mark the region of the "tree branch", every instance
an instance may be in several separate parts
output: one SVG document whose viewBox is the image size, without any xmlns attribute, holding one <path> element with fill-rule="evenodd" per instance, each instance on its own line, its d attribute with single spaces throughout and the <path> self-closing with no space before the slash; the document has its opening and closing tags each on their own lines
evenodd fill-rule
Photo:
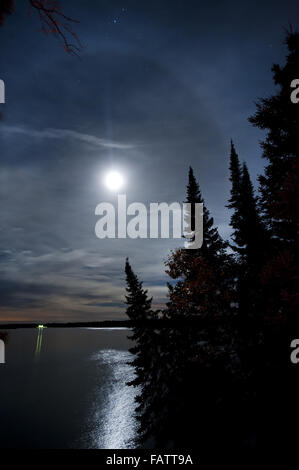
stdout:
<svg viewBox="0 0 299 470">
<path fill-rule="evenodd" d="M 55 0 L 29 0 L 31 8 L 37 11 L 39 16 L 43 32 L 46 34 L 52 33 L 60 39 L 66 52 L 77 56 L 82 49 L 81 44 L 76 34 L 72 30 L 70 23 L 79 23 L 79 21 L 67 16 L 61 11 L 61 7 L 59 2 Z M 70 41 L 72 37 L 73 42 Z"/>
</svg>

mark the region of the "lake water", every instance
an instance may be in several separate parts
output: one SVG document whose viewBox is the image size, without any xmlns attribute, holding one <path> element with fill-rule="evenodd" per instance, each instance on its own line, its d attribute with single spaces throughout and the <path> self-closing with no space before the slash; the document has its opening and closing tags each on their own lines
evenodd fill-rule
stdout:
<svg viewBox="0 0 299 470">
<path fill-rule="evenodd" d="M 134 377 L 134 370 L 128 363 L 133 357 L 128 351 L 133 343 L 127 338 L 131 332 L 126 329 L 52 329 L 48 328 L 41 332 L 37 329 L 10 330 L 6 347 L 6 365 L 0 365 L 0 448 L 65 448 L 128 449 L 136 447 L 136 423 L 134 416 L 136 389 L 125 384 Z"/>
</svg>

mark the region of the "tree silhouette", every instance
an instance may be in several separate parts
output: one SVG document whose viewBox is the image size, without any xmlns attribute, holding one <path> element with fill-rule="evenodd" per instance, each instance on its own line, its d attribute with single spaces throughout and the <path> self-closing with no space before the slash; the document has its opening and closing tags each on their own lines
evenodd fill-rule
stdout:
<svg viewBox="0 0 299 470">
<path fill-rule="evenodd" d="M 177 280 L 176 284 L 170 283 L 168 285 L 170 302 L 168 304 L 168 315 L 172 317 L 177 315 L 181 315 L 185 316 L 197 314 L 205 315 L 208 311 L 210 315 L 225 311 L 227 311 L 230 300 L 230 286 L 231 280 L 229 274 L 231 268 L 230 264 L 231 258 L 226 252 L 227 243 L 223 241 L 214 225 L 214 221 L 205 205 L 204 204 L 203 219 L 204 238 L 202 247 L 196 250 L 178 249 L 171 253 L 166 262 L 166 273 L 173 279 Z M 204 202 L 198 183 L 195 179 L 193 169 L 189 167 L 188 182 L 186 190 L 187 202 L 192 204 Z"/>
<path fill-rule="evenodd" d="M 230 173 L 230 181 L 232 185 L 231 190 L 231 195 L 227 207 L 234 210 L 234 211 L 231 217 L 230 224 L 234 230 L 237 230 L 240 223 L 240 216 L 239 212 L 240 200 L 241 171 L 241 167 L 238 155 L 236 152 L 235 147 L 231 139 L 230 163 L 229 167 Z M 236 244 L 236 235 L 233 233 L 232 237 L 235 244 Z M 232 248 L 236 251 L 238 250 L 233 244 Z"/>
<path fill-rule="evenodd" d="M 287 33 L 286 42 L 288 49 L 286 64 L 282 67 L 276 64 L 272 68 L 274 82 L 279 88 L 278 93 L 268 98 L 260 99 L 257 103 L 257 111 L 249 120 L 255 126 L 267 131 L 266 139 L 262 142 L 263 156 L 268 162 L 264 174 L 260 176 L 260 188 L 261 196 L 260 200 L 265 219 L 274 236 L 280 238 L 280 234 L 282 230 L 281 225 L 285 226 L 283 229 L 285 240 L 288 233 L 293 234 L 293 226 L 291 220 L 281 217 L 277 205 L 273 206 L 273 201 L 277 201 L 282 188 L 291 170 L 294 159 L 299 158 L 299 145 L 298 134 L 299 130 L 298 113 L 298 107 L 292 103 L 290 98 L 291 90 L 290 85 L 293 79 L 297 77 L 299 65 L 299 33 Z"/>
<path fill-rule="evenodd" d="M 137 407 L 136 408 L 137 418 L 140 423 L 140 440 L 145 439 L 150 432 L 149 414 L 150 420 L 154 419 L 148 411 L 151 407 L 150 402 L 153 396 L 152 371 L 152 365 L 155 364 L 154 356 L 157 352 L 155 349 L 155 332 L 147 325 L 147 321 L 155 318 L 155 314 L 151 309 L 151 305 L 152 299 L 148 297 L 147 291 L 143 289 L 142 284 L 134 273 L 127 257 L 125 265 L 126 281 L 126 302 L 127 308 L 126 312 L 129 318 L 133 323 L 132 329 L 133 333 L 129 338 L 134 342 L 134 346 L 128 350 L 135 356 L 131 364 L 135 369 L 135 376 L 134 380 L 128 383 L 128 385 L 141 388 L 141 393 L 136 396 Z"/>
<path fill-rule="evenodd" d="M 131 320 L 139 320 L 143 321 L 150 318 L 151 314 L 151 305 L 152 299 L 148 298 L 147 291 L 143 289 L 142 284 L 137 277 L 133 271 L 128 259 L 127 257 L 125 266 L 126 280 L 127 285 L 126 292 L 127 292 L 126 299 L 127 309 L 126 313 Z"/>
<path fill-rule="evenodd" d="M 272 69 L 274 82 L 278 87 L 277 94 L 258 101 L 256 114 L 250 118 L 252 124 L 267 131 L 266 138 L 262 143 L 263 155 L 267 162 L 264 173 L 260 178 L 260 203 L 264 219 L 270 232 L 270 250 L 260 276 L 264 304 L 263 313 L 263 362 L 259 366 L 262 370 L 264 381 L 264 396 L 268 397 L 264 402 L 265 432 L 270 446 L 280 448 L 285 445 L 288 449 L 294 437 L 286 432 L 288 425 L 286 417 L 291 415 L 297 404 L 298 376 L 296 369 L 291 369 L 288 355 L 291 339 L 298 336 L 299 274 L 298 270 L 299 254 L 298 210 L 299 152 L 299 143 L 298 139 L 299 125 L 298 105 L 292 103 L 290 97 L 292 80 L 297 77 L 299 66 L 299 33 L 288 32 L 286 39 L 288 51 L 285 66 L 274 65 Z"/>
<path fill-rule="evenodd" d="M 225 408 L 232 411 L 232 405 L 228 403 L 233 397 L 237 401 L 232 389 L 228 402 L 224 389 L 229 388 L 232 377 L 229 357 L 235 347 L 230 321 L 233 284 L 232 269 L 232 257 L 226 253 L 227 244 L 222 240 L 206 206 L 204 206 L 204 241 L 202 247 L 196 250 L 176 249 L 166 260 L 167 273 L 176 283 L 168 283 L 169 299 L 165 315 L 171 323 L 174 319 L 180 322 L 168 330 L 168 339 L 164 354 L 168 365 L 168 398 L 164 413 L 164 422 L 168 423 L 168 436 L 175 445 L 198 445 L 194 441 L 201 442 L 201 448 L 210 448 L 213 441 L 220 446 L 225 442 L 222 432 L 225 420 Z M 200 189 L 191 166 L 189 170 L 186 200 L 190 203 L 204 202 Z M 192 430 L 199 422 L 201 423 L 195 437 Z M 221 381 L 223 388 L 218 388 Z M 164 446 L 166 441 L 162 439 Z M 188 317 L 191 325 L 187 322 Z"/>
<path fill-rule="evenodd" d="M 252 413 L 252 394 L 246 388 L 249 382 L 250 372 L 243 364 L 243 357 L 248 363 L 250 343 L 241 339 L 240 331 L 234 326 L 231 304 L 233 285 L 232 257 L 226 253 L 226 247 L 206 208 L 205 215 L 207 230 L 207 239 L 202 250 L 177 250 L 171 254 L 166 263 L 168 275 L 176 280 L 176 284 L 169 284 L 169 301 L 163 313 L 163 323 L 152 326 L 149 322 L 139 320 L 143 318 L 151 318 L 147 296 L 127 260 L 126 264 L 127 284 L 127 301 L 129 318 L 134 319 L 132 337 L 136 345 L 131 351 L 135 356 L 134 363 L 137 378 L 129 384 L 139 386 L 141 391 L 137 397 L 137 416 L 140 422 L 139 430 L 142 442 L 154 447 L 163 448 L 193 447 L 200 446 L 201 451 L 215 448 L 225 448 L 238 440 L 242 443 L 246 434 L 252 432 L 246 428 Z M 191 167 L 188 174 L 187 199 L 190 203 L 202 202 L 203 198 Z M 194 435 L 194 426 L 198 429 Z"/>
<path fill-rule="evenodd" d="M 192 250 L 193 254 L 200 252 L 203 256 L 213 256 L 218 255 L 220 251 L 224 249 L 226 245 L 221 238 L 216 227 L 214 225 L 214 221 L 209 212 L 204 202 L 200 189 L 199 184 L 195 178 L 193 169 L 190 165 L 188 176 L 188 182 L 186 190 L 186 202 L 191 204 L 192 209 L 191 216 L 191 230 L 193 231 L 195 227 L 195 221 L 194 204 L 199 203 L 204 203 L 203 214 L 204 238 L 203 242 L 203 246 L 198 250 Z"/>
<path fill-rule="evenodd" d="M 158 448 L 198 447 L 200 451 L 231 450 L 251 447 L 257 435 L 256 414 L 257 388 L 264 386 L 263 416 L 265 420 L 265 439 L 269 439 L 270 445 L 280 446 L 284 436 L 278 427 L 287 428 L 286 418 L 292 411 L 286 413 L 283 407 L 288 401 L 296 407 L 298 380 L 296 372 L 290 373 L 288 351 L 291 333 L 298 330 L 299 281 L 298 264 L 299 259 L 298 238 L 299 219 L 298 212 L 299 153 L 297 136 L 299 127 L 297 108 L 290 102 L 290 84 L 299 68 L 299 46 L 298 33 L 288 34 L 287 43 L 290 51 L 285 68 L 274 66 L 274 80 L 281 88 L 276 96 L 259 101 L 257 113 L 251 120 L 253 124 L 269 131 L 263 145 L 264 157 L 269 161 L 264 174 L 260 178 L 260 199 L 256 196 L 246 163 L 241 164 L 232 141 L 230 152 L 230 180 L 232 185 L 228 206 L 233 212 L 231 220 L 234 257 L 227 253 L 227 243 L 222 240 L 206 206 L 204 212 L 204 244 L 197 250 L 179 249 L 172 252 L 166 261 L 166 271 L 173 280 L 168 286 L 169 300 L 162 316 L 164 323 L 152 327 L 137 320 L 154 318 L 150 312 L 147 294 L 127 263 L 126 267 L 128 290 L 127 300 L 129 317 L 134 319 L 134 332 L 137 378 L 132 384 L 142 388 L 137 398 L 140 428 L 143 438 Z M 191 204 L 191 231 L 195 228 L 192 204 L 204 202 L 193 168 L 189 168 L 186 200 Z"/>
<path fill-rule="evenodd" d="M 291 90 L 290 85 L 292 81 L 297 75 L 299 67 L 299 33 L 288 32 L 286 39 L 288 51 L 285 65 L 282 67 L 276 64 L 272 67 L 274 83 L 279 87 L 278 92 L 269 98 L 259 100 L 257 104 L 257 112 L 249 120 L 256 126 L 267 131 L 266 139 L 262 142 L 263 156 L 268 161 L 264 174 L 260 176 L 260 202 L 264 217 L 271 234 L 271 254 L 268 258 L 261 276 L 266 304 L 265 308 L 268 316 L 294 322 L 294 310 L 298 304 L 298 297 L 295 292 L 298 288 L 299 234 L 298 208 L 299 154 L 299 143 L 298 139 L 299 125 L 298 106 L 292 103 L 290 97 Z"/>
<path fill-rule="evenodd" d="M 71 25 L 74 23 L 78 23 L 78 21 L 64 14 L 59 1 L 53 0 L 29 0 L 30 10 L 38 13 L 41 26 L 41 30 L 46 34 L 52 34 L 60 40 L 66 52 L 77 56 L 82 48 L 77 35 L 73 31 Z M 0 26 L 3 25 L 6 16 L 14 12 L 14 0 L 1 0 L 0 9 Z"/>
<path fill-rule="evenodd" d="M 231 246 L 240 256 L 242 262 L 253 265 L 257 263 L 261 260 L 261 256 L 264 252 L 265 248 L 266 231 L 261 219 L 259 212 L 257 201 L 246 163 L 241 166 L 240 162 L 233 143 L 231 141 L 230 167 L 231 195 L 227 207 L 233 210 L 230 223 L 233 229 L 232 237 L 234 242 Z"/>
<path fill-rule="evenodd" d="M 230 166 L 231 195 L 227 207 L 233 210 L 230 223 L 233 229 L 232 238 L 233 242 L 230 246 L 236 252 L 237 256 L 235 269 L 236 275 L 236 300 L 239 306 L 239 311 L 241 315 L 247 314 L 254 315 L 257 310 L 262 308 L 261 303 L 262 295 L 259 277 L 266 259 L 269 241 L 268 235 L 264 224 L 259 214 L 259 210 L 257 201 L 246 163 L 241 166 L 240 162 L 233 143 L 231 141 Z"/>
</svg>

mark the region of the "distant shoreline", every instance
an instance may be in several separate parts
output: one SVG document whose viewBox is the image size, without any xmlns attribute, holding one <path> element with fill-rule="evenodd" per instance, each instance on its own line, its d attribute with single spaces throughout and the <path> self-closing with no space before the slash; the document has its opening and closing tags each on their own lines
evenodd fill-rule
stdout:
<svg viewBox="0 0 299 470">
<path fill-rule="evenodd" d="M 12 323 L 0 324 L 0 330 L 19 329 L 37 328 L 39 325 L 43 325 L 44 327 L 51 328 L 111 328 L 116 327 L 114 328 L 124 327 L 128 328 L 131 326 L 131 322 L 128 319 L 123 321 L 113 321 L 91 322 L 64 322 L 60 323 L 54 322 L 44 323 L 40 322 L 36 323 L 16 323 L 18 322 Z"/>
<path fill-rule="evenodd" d="M 203 318 L 195 315 L 186 318 L 168 319 L 154 319 L 142 321 L 123 320 L 113 321 L 87 322 L 55 322 L 41 323 L 43 322 L 21 323 L 13 322 L 0 324 L 0 330 L 24 329 L 37 328 L 41 326 L 48 328 L 95 328 L 99 329 L 116 328 L 132 328 L 136 327 L 149 328 L 176 328 L 189 327 L 208 328 L 212 331 L 217 329 L 217 325 L 215 322 L 213 317 L 207 318 Z M 256 320 L 248 318 L 247 319 L 238 317 L 224 317 L 220 320 L 225 324 L 229 324 L 233 327 L 241 328 L 241 330 L 254 327 Z M 218 327 L 221 322 L 218 319 Z M 275 329 L 275 324 L 273 326 Z"/>
<path fill-rule="evenodd" d="M 112 328 L 124 328 L 141 327 L 158 328 L 165 327 L 169 328 L 173 327 L 194 326 L 199 325 L 201 326 L 206 322 L 199 318 L 191 317 L 187 319 L 182 318 L 177 320 L 171 319 L 159 319 L 140 321 L 125 320 L 113 321 L 87 322 L 55 322 L 41 323 L 43 322 L 21 323 L 14 322 L 3 324 L 0 323 L 0 330 L 24 329 L 37 328 L 41 326 L 48 328 L 95 328 L 99 329 Z"/>
</svg>

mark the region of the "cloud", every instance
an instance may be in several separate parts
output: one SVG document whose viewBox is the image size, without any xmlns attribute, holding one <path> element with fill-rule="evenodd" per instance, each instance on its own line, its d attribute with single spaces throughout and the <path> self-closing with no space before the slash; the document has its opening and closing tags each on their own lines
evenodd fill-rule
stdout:
<svg viewBox="0 0 299 470">
<path fill-rule="evenodd" d="M 131 149 L 135 147 L 135 145 L 127 143 L 122 143 L 100 138 L 96 136 L 71 130 L 67 129 L 63 129 L 47 128 L 43 130 L 38 130 L 30 128 L 23 126 L 7 126 L 5 125 L 1 127 L 2 132 L 8 134 L 12 135 L 16 134 L 38 139 L 68 139 L 77 140 L 87 144 L 95 148 L 107 148 L 123 150 Z"/>
</svg>

